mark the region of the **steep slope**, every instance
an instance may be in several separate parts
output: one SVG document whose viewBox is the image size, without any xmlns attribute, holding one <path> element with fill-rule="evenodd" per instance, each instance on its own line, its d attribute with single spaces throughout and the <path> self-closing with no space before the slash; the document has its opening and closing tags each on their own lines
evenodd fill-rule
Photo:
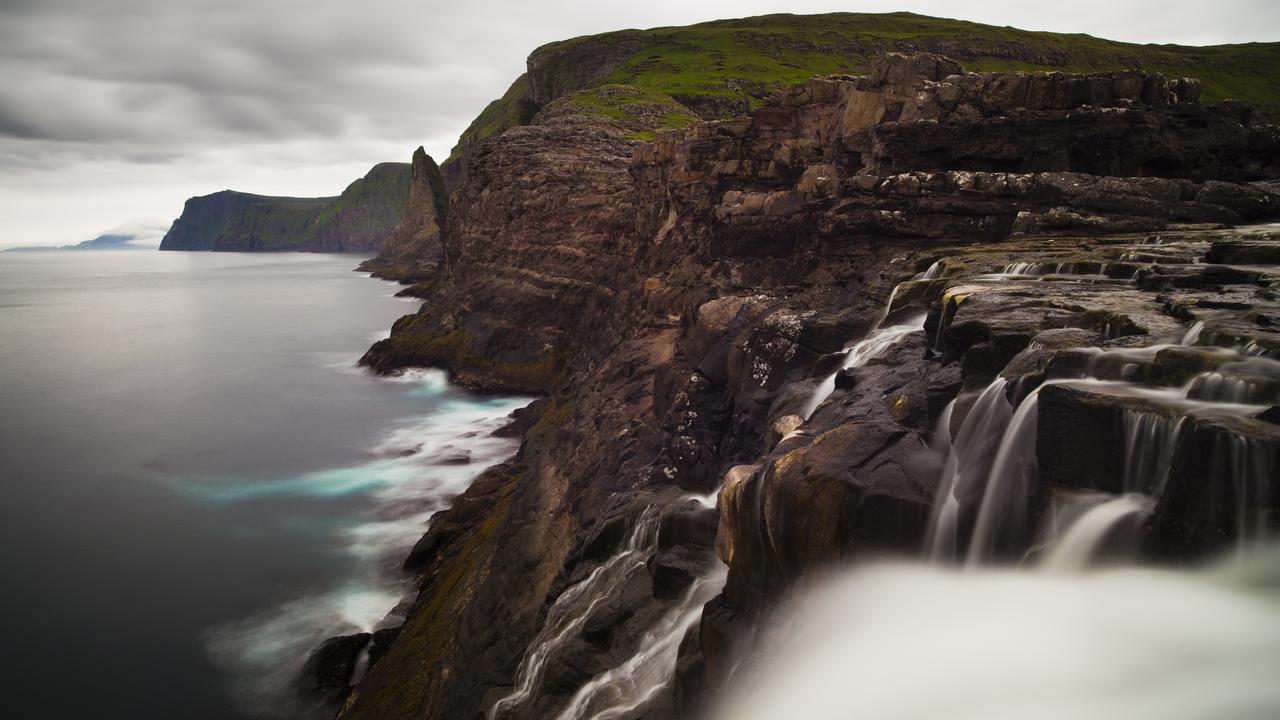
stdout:
<svg viewBox="0 0 1280 720">
<path fill-rule="evenodd" d="M 1280 42 L 1202 47 L 1121 43 L 1088 36 L 1029 31 L 902 13 L 881 14 L 835 13 L 823 15 L 774 15 L 706 23 L 685 27 L 617 31 L 548 44 L 531 53 L 527 72 L 502 97 L 487 107 L 465 132 L 443 167 L 451 185 L 466 165 L 464 153 L 478 141 L 532 120 L 538 111 L 564 95 L 604 85 L 632 85 L 649 95 L 658 94 L 702 119 L 719 119 L 747 113 L 778 89 L 817 75 L 860 72 L 869 58 L 888 51 L 941 53 L 958 60 L 971 70 L 1042 70 L 1072 72 L 1118 71 L 1136 69 L 1199 78 L 1207 101 L 1234 99 L 1254 105 L 1267 117 L 1280 117 Z"/>
<path fill-rule="evenodd" d="M 283 251 L 344 252 L 365 252 L 379 249 L 386 238 L 404 217 L 410 185 L 410 165 L 402 163 L 381 163 L 352 183 L 338 197 L 302 198 L 262 196 L 229 190 L 189 199 L 161 243 L 160 250 Z"/>
</svg>

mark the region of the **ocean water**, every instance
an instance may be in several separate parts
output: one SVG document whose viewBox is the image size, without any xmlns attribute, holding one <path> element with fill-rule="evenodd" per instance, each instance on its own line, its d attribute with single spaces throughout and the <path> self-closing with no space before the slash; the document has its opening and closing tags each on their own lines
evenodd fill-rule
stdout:
<svg viewBox="0 0 1280 720">
<path fill-rule="evenodd" d="M 397 287 L 351 271 L 353 256 L 175 253 L 49 252 L 0 255 L 0 643 L 7 718 L 227 718 L 298 715 L 286 686 L 308 648 L 328 634 L 375 629 L 406 588 L 396 566 L 431 516 L 485 467 L 514 453 L 514 442 L 489 436 L 525 398 L 476 397 L 450 387 L 436 370 L 394 379 L 375 378 L 353 366 L 364 350 L 415 304 L 392 297 Z"/>
</svg>

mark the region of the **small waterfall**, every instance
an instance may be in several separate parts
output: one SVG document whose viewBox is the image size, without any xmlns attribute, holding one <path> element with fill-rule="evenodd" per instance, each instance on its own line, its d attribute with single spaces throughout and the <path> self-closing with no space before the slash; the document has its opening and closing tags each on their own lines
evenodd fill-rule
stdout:
<svg viewBox="0 0 1280 720">
<path fill-rule="evenodd" d="M 1026 262 L 1006 264 L 1002 269 L 1001 274 L 1012 275 L 1031 275 L 1036 274 L 1038 263 Z"/>
<path fill-rule="evenodd" d="M 558 715 L 556 720 L 610 720 L 624 717 L 641 708 L 669 686 L 674 677 L 679 646 L 688 629 L 701 619 L 703 606 L 722 590 L 728 569 L 718 562 L 712 571 L 694 581 L 680 602 L 669 610 L 643 637 L 635 653 L 619 665 L 600 674 L 579 689 L 567 707 Z"/>
<path fill-rule="evenodd" d="M 1126 412 L 1123 418 L 1126 437 L 1124 472 L 1124 488 L 1126 492 L 1147 494 L 1159 498 L 1167 481 L 1180 431 L 1185 421 L 1185 417 L 1171 417 L 1154 413 L 1140 412 Z"/>
<path fill-rule="evenodd" d="M 1019 262 L 1005 265 L 999 274 L 1017 276 L 1070 275 L 1104 275 L 1106 264 L 1104 263 L 1097 266 L 1098 270 L 1094 271 L 1094 265 L 1086 263 L 1072 263 L 1062 262 L 1058 263 L 1042 262 Z"/>
<path fill-rule="evenodd" d="M 1237 522 L 1235 530 L 1238 555 L 1242 557 L 1261 544 L 1268 536 L 1265 519 L 1260 512 L 1253 512 L 1255 508 L 1269 507 L 1274 499 L 1270 495 L 1278 472 L 1273 455 L 1264 443 L 1237 436 L 1221 436 L 1215 449 L 1215 462 L 1224 462 L 1228 464 L 1233 483 Z"/>
<path fill-rule="evenodd" d="M 979 396 L 970 409 L 955 439 L 947 444 L 949 450 L 944 466 L 925 543 L 926 555 L 932 560 L 942 562 L 954 561 L 958 550 L 958 525 L 960 508 L 960 495 L 972 485 L 983 480 L 990 471 L 990 464 L 1012 413 L 1012 409 L 1006 395 L 1008 380 L 998 377 Z M 939 432 L 950 433 L 946 425 L 939 427 Z M 952 411 L 950 407 L 944 414 L 949 421 Z"/>
<path fill-rule="evenodd" d="M 932 280 L 941 277 L 944 269 L 943 261 L 940 259 L 931 264 L 924 272 L 918 274 L 911 279 L 915 280 Z"/>
<path fill-rule="evenodd" d="M 845 349 L 845 358 L 840 368 L 826 377 L 817 387 L 801 413 L 801 417 L 808 420 L 816 409 L 827 399 L 834 390 L 837 376 L 844 370 L 861 366 L 883 353 L 908 335 L 923 329 L 926 316 L 921 314 L 902 324 L 874 330 L 866 338 Z"/>
<path fill-rule="evenodd" d="M 1197 320 L 1190 325 L 1180 341 L 1180 345 L 1195 345 L 1199 340 L 1205 326 L 1203 321 Z"/>
<path fill-rule="evenodd" d="M 1052 546 L 1048 554 L 1040 564 L 1041 569 L 1059 572 L 1077 572 L 1085 570 L 1104 540 L 1117 528 L 1127 521 L 1141 519 L 1151 512 L 1153 504 L 1148 496 L 1138 493 L 1127 493 L 1120 496 L 1103 500 L 1081 514 Z"/>
<path fill-rule="evenodd" d="M 1037 472 L 1035 449 L 1040 391 L 1045 387 L 1057 383 L 1051 381 L 1033 390 L 1016 409 L 1001 439 L 984 491 L 967 557 L 967 564 L 975 565 L 992 559 L 998 549 L 997 545 L 1011 535 L 1016 537 L 1024 532 L 1027 518 L 1028 492 Z"/>
<path fill-rule="evenodd" d="M 540 685 L 549 660 L 579 632 L 595 608 L 609 599 L 631 573 L 645 571 L 648 558 L 656 544 L 660 514 L 655 506 L 649 505 L 642 513 L 622 550 L 591 572 L 587 577 L 564 591 L 554 602 L 538 635 L 531 643 L 528 651 L 517 672 L 516 687 L 511 693 L 497 701 L 489 712 L 490 720 L 505 716 L 533 697 Z"/>
</svg>

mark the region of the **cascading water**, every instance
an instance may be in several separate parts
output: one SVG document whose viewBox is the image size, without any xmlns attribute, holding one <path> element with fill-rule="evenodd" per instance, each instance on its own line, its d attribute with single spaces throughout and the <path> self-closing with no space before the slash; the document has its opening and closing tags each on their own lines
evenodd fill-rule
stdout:
<svg viewBox="0 0 1280 720">
<path fill-rule="evenodd" d="M 531 699 L 538 690 L 548 663 L 556 653 L 571 641 L 597 607 L 610 599 L 632 573 L 645 571 L 646 563 L 656 543 L 660 516 L 655 506 L 650 505 L 642 512 L 622 549 L 594 570 L 584 579 L 562 592 L 549 610 L 541 631 L 531 644 L 517 672 L 516 686 L 511 693 L 497 701 L 489 712 L 490 720 L 505 717 Z"/>
<path fill-rule="evenodd" d="M 1065 532 L 1051 544 L 1047 556 L 1038 564 L 1041 569 L 1059 572 L 1079 572 L 1088 568 L 1099 547 L 1116 528 L 1128 521 L 1139 521 L 1151 511 L 1153 504 L 1150 497 L 1140 493 L 1126 493 L 1119 496 L 1103 498 L 1081 513 L 1068 525 Z"/>
<path fill-rule="evenodd" d="M 944 465 L 926 539 L 926 556 L 934 561 L 949 562 L 955 560 L 958 549 L 957 536 L 961 493 L 968 495 L 968 488 L 987 476 L 998 445 L 1013 411 L 1006 397 L 1008 380 L 997 378 L 979 396 L 969 411 L 955 439 L 944 444 L 948 451 Z M 949 434 L 949 424 L 939 423 L 939 432 Z M 954 406 L 954 402 L 944 413 L 949 422 Z"/>
<path fill-rule="evenodd" d="M 1126 452 L 1124 470 L 1124 488 L 1127 493 L 1138 493 L 1158 497 L 1163 491 L 1176 448 L 1177 439 L 1184 422 L 1184 418 L 1144 412 L 1125 412 L 1124 419 L 1126 438 Z"/>
<path fill-rule="evenodd" d="M 1013 414 L 1001 438 L 982 497 L 966 561 L 971 565 L 990 560 L 997 550 L 997 544 L 1011 535 L 1021 535 L 1025 530 L 1028 490 L 1035 471 L 1035 447 L 1040 389 L 1044 384 L 1026 397 Z"/>
<path fill-rule="evenodd" d="M 723 589 L 727 569 L 717 562 L 712 571 L 694 581 L 681 600 L 644 634 L 635 653 L 620 664 L 596 676 L 578 691 L 556 720 L 610 720 L 625 717 L 642 708 L 671 684 L 674 677 L 679 646 L 688 628 L 700 620 L 703 606 Z"/>
<path fill-rule="evenodd" d="M 845 351 L 845 358 L 839 369 L 827 376 L 817 387 L 801 412 L 801 417 L 808 420 L 816 410 L 834 391 L 837 377 L 842 371 L 861 366 L 880 355 L 907 336 L 923 329 L 926 316 L 921 314 L 901 324 L 874 330 L 864 339 L 848 347 Z"/>
<path fill-rule="evenodd" d="M 786 631 L 765 633 L 757 665 L 740 678 L 712 717 L 736 720 L 782 717 L 973 718 L 1082 717 L 1130 720 L 1279 717 L 1280 615 L 1276 613 L 1280 546 L 1265 544 L 1274 522 L 1277 463 L 1273 428 L 1252 418 L 1280 403 L 1280 365 L 1259 344 L 1224 331 L 1217 338 L 1198 320 L 1184 330 L 1180 343 L 1137 346 L 1131 329 L 1104 324 L 1105 345 L 1053 367 L 1032 354 L 1007 367 L 1038 368 L 1026 377 L 999 377 L 975 396 L 962 396 L 944 409 L 930 447 L 944 457 L 923 551 L 931 566 L 872 565 L 796 594 L 804 600 L 770 620 Z M 1232 532 L 1239 546 L 1228 565 L 1188 572 L 1145 570 L 1121 564 L 1151 550 L 1146 544 L 1198 487 L 1199 474 L 1210 484 L 1212 532 Z M 1098 462 L 1058 456 L 1041 479 L 1037 445 L 1044 449 L 1050 421 L 1067 432 L 1084 418 L 1100 423 L 1099 444 L 1075 451 L 1115 453 Z M 1087 274 L 1099 265 L 1029 262 L 1008 264 L 999 275 L 984 275 L 963 291 L 1009 276 Z M 1195 263 L 1183 245 L 1157 237 L 1143 241 L 1151 252 L 1123 251 L 1124 261 Z M 1007 558 L 1039 572 L 1021 572 L 993 566 Z M 966 559 L 963 574 L 939 566 Z M 1015 403 L 1027 382 L 1042 383 Z M 1046 339 L 1029 349 L 1064 347 Z"/>
</svg>

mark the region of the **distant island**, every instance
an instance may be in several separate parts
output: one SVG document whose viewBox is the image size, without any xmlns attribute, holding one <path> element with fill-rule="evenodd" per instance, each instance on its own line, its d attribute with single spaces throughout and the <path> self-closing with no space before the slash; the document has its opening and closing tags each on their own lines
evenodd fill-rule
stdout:
<svg viewBox="0 0 1280 720">
<path fill-rule="evenodd" d="M 137 244 L 133 242 L 139 238 L 139 234 L 104 233 L 92 239 L 71 245 L 55 246 L 25 246 L 6 249 L 2 252 L 20 252 L 61 250 L 153 250 L 152 246 Z"/>
</svg>

